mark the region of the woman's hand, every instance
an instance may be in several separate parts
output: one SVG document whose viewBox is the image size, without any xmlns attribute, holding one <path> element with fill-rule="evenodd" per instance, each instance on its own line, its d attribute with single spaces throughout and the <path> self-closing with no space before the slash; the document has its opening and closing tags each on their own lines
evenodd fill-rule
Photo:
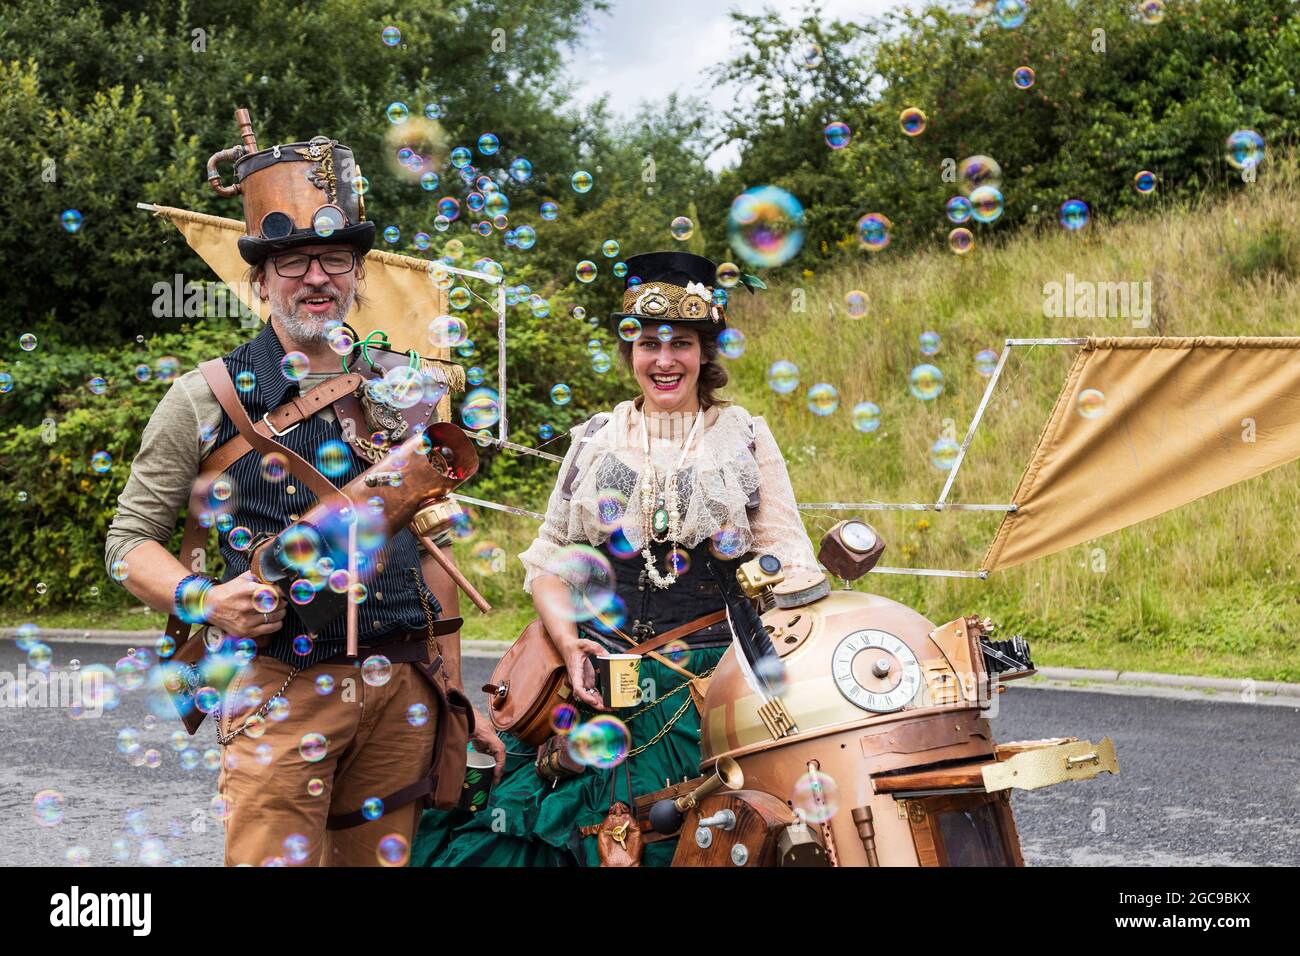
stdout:
<svg viewBox="0 0 1300 956">
<path fill-rule="evenodd" d="M 493 784 L 499 783 L 502 777 L 506 755 L 506 749 L 503 743 L 497 735 L 491 722 L 476 708 L 472 708 L 474 719 L 474 730 L 470 738 L 477 752 L 488 754 L 493 757 L 496 763 Z"/>
<path fill-rule="evenodd" d="M 283 601 L 278 600 L 274 610 L 265 613 L 257 609 L 253 600 L 254 592 L 268 588 L 249 571 L 225 583 L 214 586 L 207 594 L 204 602 L 209 624 L 217 626 L 227 635 L 257 639 L 260 647 L 281 629 L 287 612 Z"/>
<path fill-rule="evenodd" d="M 596 642 L 588 639 L 579 638 L 566 644 L 563 654 L 570 684 L 573 689 L 576 700 L 597 711 L 606 710 L 597 687 L 596 675 L 588 654 L 606 654 L 606 649 Z"/>
</svg>

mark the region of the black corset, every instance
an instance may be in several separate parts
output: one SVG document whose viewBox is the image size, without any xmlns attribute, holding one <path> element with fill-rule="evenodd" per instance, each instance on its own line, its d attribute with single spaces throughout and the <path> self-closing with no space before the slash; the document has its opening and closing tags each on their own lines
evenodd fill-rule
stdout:
<svg viewBox="0 0 1300 956">
<path fill-rule="evenodd" d="M 709 567 L 710 561 L 720 573 L 734 576 L 736 570 L 751 554 L 728 560 L 717 558 L 710 550 L 710 543 L 708 539 L 692 548 L 680 548 L 689 556 L 689 565 L 669 587 L 661 589 L 654 586 L 649 579 L 644 558 L 639 551 L 627 558 L 617 557 L 606 541 L 600 548 L 614 568 L 616 592 L 626 608 L 626 620 L 620 629 L 640 641 L 723 608 L 724 601 Z M 691 647 L 721 646 L 731 642 L 731 633 L 727 621 L 723 620 L 682 639 Z M 659 574 L 668 574 L 667 555 L 672 545 L 666 543 L 651 545 Z M 588 634 L 613 649 L 622 650 L 621 640 L 593 634 Z"/>
</svg>

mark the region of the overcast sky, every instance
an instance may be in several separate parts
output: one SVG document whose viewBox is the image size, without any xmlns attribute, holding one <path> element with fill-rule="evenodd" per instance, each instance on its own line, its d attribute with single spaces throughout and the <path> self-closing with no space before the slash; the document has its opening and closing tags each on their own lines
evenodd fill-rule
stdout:
<svg viewBox="0 0 1300 956">
<path fill-rule="evenodd" d="M 584 44 L 569 57 L 570 76 L 577 82 L 577 99 L 585 104 L 607 93 L 612 111 L 630 117 L 640 100 L 660 102 L 673 92 L 707 95 L 708 101 L 722 108 L 729 96 L 726 91 L 709 91 L 706 70 L 711 64 L 726 60 L 737 48 L 726 13 L 734 8 L 753 15 L 768 7 L 780 8 L 787 23 L 798 23 L 805 3 L 781 3 L 770 0 L 611 0 L 609 13 L 594 15 Z M 820 0 L 823 19 L 866 20 L 890 7 L 903 5 L 897 0 Z M 716 169 L 736 158 L 728 149 L 715 154 L 708 164 Z"/>
</svg>

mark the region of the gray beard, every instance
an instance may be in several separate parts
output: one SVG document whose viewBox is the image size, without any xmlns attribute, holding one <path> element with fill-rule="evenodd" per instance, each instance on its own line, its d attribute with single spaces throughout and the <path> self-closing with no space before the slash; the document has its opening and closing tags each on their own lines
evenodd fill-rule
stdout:
<svg viewBox="0 0 1300 956">
<path fill-rule="evenodd" d="M 280 329 L 298 345 L 309 346 L 327 341 L 326 323 L 334 319 L 343 320 L 351 309 L 355 296 L 355 289 L 344 298 L 337 302 L 334 313 L 317 319 L 299 317 L 298 310 L 289 299 L 272 295 L 270 307 L 271 317 L 278 322 Z"/>
</svg>

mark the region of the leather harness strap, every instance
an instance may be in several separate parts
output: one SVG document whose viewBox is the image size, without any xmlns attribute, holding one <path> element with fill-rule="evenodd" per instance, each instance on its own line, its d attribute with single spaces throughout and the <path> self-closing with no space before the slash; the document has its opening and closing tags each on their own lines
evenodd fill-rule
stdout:
<svg viewBox="0 0 1300 956">
<path fill-rule="evenodd" d="M 660 648 L 667 644 L 726 619 L 728 611 L 724 608 L 695 619 L 677 627 L 664 632 L 638 644 L 634 643 L 630 649 L 639 654 L 647 654 Z"/>
</svg>

